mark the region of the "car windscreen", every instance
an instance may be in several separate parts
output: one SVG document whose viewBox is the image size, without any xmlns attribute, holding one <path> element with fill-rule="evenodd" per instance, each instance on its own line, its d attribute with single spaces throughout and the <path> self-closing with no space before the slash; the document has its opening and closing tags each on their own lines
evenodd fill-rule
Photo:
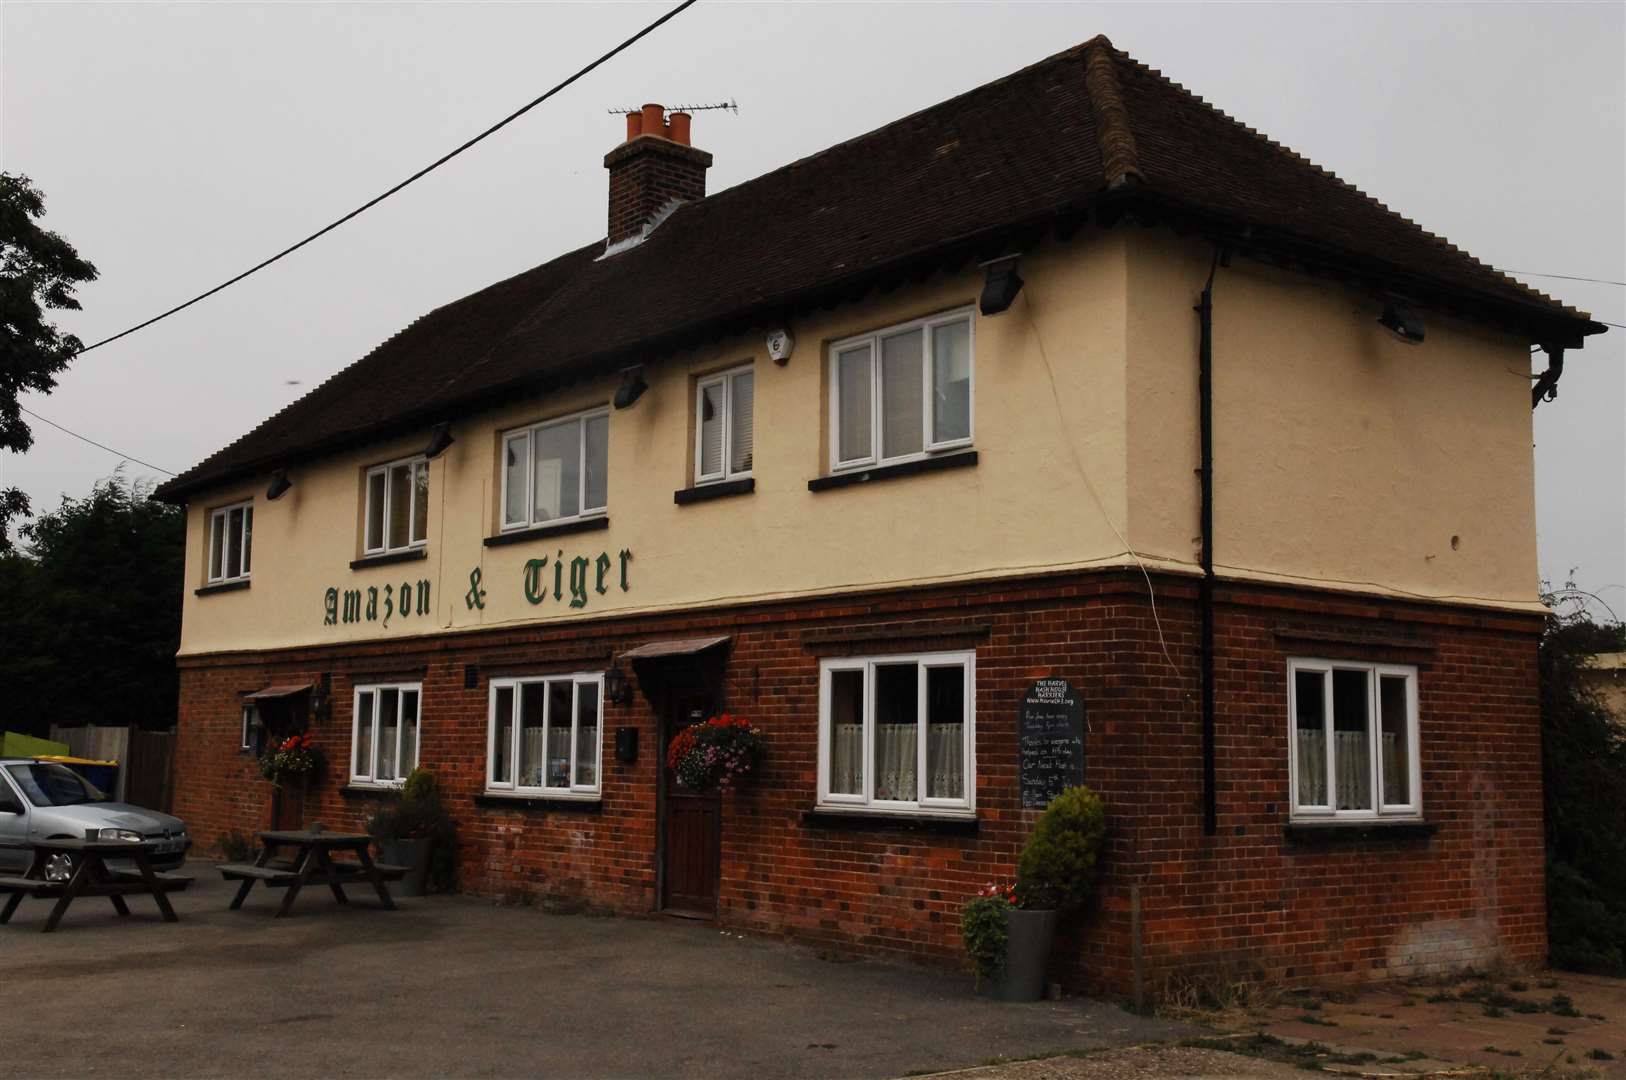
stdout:
<svg viewBox="0 0 1626 1080">
<path fill-rule="evenodd" d="M 37 807 L 64 806 L 105 801 L 106 796 L 73 770 L 58 764 L 37 762 L 5 766 L 9 775 L 30 802 Z"/>
</svg>

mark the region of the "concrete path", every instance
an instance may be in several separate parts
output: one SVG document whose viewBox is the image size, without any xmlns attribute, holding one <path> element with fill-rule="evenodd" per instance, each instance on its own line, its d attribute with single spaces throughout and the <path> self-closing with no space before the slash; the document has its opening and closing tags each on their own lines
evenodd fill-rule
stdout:
<svg viewBox="0 0 1626 1080">
<path fill-rule="evenodd" d="M 812 952 L 678 921 L 552 915 L 461 898 L 404 900 L 393 914 L 359 902 L 339 908 L 324 890 L 306 890 L 289 919 L 271 918 L 275 895 L 258 889 L 241 912 L 226 910 L 231 894 L 207 865 L 196 864 L 197 886 L 175 897 L 180 924 L 163 924 L 147 902 L 132 899 L 133 917 L 118 920 L 105 902 L 76 903 L 56 934 L 39 933 L 50 905 L 27 900 L 0 938 L 0 1077 L 392 1076 L 747 1077 L 889 1077 L 978 1065 L 990 1059 L 1133 1044 L 1178 1037 L 1194 1029 L 1085 1000 L 1008 1006 L 974 998 L 968 974 L 873 962 L 829 963 Z"/>
</svg>

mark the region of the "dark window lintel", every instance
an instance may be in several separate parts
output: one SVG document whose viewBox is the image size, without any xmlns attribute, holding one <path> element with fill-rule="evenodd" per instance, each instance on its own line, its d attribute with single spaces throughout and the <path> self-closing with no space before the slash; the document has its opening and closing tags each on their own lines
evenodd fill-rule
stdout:
<svg viewBox="0 0 1626 1080">
<path fill-rule="evenodd" d="M 895 464 L 853 469 L 817 477 L 808 481 L 808 489 L 815 492 L 880 480 L 907 476 L 946 469 L 975 466 L 978 460 L 977 450 L 951 452 Z"/>
<path fill-rule="evenodd" d="M 803 822 L 806 827 L 869 831 L 899 831 L 953 835 L 976 835 L 979 831 L 979 820 L 972 817 L 959 818 L 955 817 L 869 812 L 854 812 L 815 809 L 804 812 Z"/>
<path fill-rule="evenodd" d="M 473 800 L 476 806 L 523 811 L 562 811 L 594 814 L 602 812 L 602 800 L 598 798 L 586 799 L 580 798 L 542 797 L 507 795 L 486 792 L 474 795 Z"/>
<path fill-rule="evenodd" d="M 748 494 L 754 491 L 755 483 L 754 476 L 741 479 L 718 482 L 712 482 L 674 491 L 674 502 L 679 505 L 685 505 L 727 497 Z"/>
<path fill-rule="evenodd" d="M 419 547 L 407 550 L 364 556 L 350 562 L 349 566 L 352 570 L 418 560 L 427 559 L 427 547 Z"/>
<path fill-rule="evenodd" d="M 1437 831 L 1438 825 L 1434 822 L 1415 820 L 1389 821 L 1363 821 L 1349 822 L 1290 822 L 1284 828 L 1284 837 L 1291 842 L 1307 845 L 1375 840 L 1380 841 L 1430 838 Z"/>
<path fill-rule="evenodd" d="M 609 520 L 606 515 L 506 532 L 484 538 L 483 544 L 488 547 L 502 546 L 558 536 L 602 530 L 609 528 Z"/>
<path fill-rule="evenodd" d="M 251 580 L 243 579 L 206 585 L 194 590 L 195 595 L 201 596 L 247 589 L 251 586 Z"/>
</svg>

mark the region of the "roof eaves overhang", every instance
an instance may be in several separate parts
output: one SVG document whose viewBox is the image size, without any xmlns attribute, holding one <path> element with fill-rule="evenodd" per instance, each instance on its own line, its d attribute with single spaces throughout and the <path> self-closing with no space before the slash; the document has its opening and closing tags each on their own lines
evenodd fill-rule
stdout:
<svg viewBox="0 0 1626 1080">
<path fill-rule="evenodd" d="M 304 463 L 453 417 L 480 411 L 520 393 L 541 393 L 590 378 L 612 375 L 628 363 L 695 348 L 708 341 L 859 300 L 870 293 L 1015 250 L 1025 250 L 1049 235 L 1065 241 L 1090 222 L 1108 228 L 1127 222 L 1164 225 L 1181 234 L 1200 235 L 1236 255 L 1334 280 L 1375 292 L 1401 292 L 1411 300 L 1528 337 L 1531 341 L 1571 349 L 1583 347 L 1585 337 L 1607 332 L 1608 326 L 1541 300 L 1517 301 L 1443 283 L 1387 262 L 1336 249 L 1160 195 L 1148 185 L 1132 183 L 1092 193 L 1072 203 L 999 226 L 944 240 L 839 278 L 796 289 L 575 360 L 550 371 L 497 383 L 463 395 L 453 394 L 386 420 L 313 442 L 295 452 L 265 455 L 214 474 L 175 477 L 153 491 L 158 500 L 180 504 L 193 492 Z"/>
</svg>

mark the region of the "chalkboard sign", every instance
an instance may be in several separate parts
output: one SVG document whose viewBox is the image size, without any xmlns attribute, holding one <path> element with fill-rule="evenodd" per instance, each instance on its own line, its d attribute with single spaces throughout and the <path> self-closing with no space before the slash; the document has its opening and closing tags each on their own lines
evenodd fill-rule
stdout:
<svg viewBox="0 0 1626 1080">
<path fill-rule="evenodd" d="M 1041 679 L 1031 685 L 1019 708 L 1019 781 L 1022 808 L 1043 808 L 1066 788 L 1084 784 L 1084 713 L 1082 700 L 1065 679 Z"/>
</svg>

